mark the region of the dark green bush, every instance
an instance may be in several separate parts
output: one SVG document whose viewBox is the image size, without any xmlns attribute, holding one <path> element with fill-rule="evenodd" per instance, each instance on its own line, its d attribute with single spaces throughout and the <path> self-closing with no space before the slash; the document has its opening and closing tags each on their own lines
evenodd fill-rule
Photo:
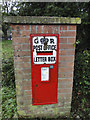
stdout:
<svg viewBox="0 0 90 120">
<path fill-rule="evenodd" d="M 74 72 L 75 70 L 74 75 L 74 91 L 78 94 L 82 94 L 87 96 L 89 93 L 88 89 L 89 91 L 90 80 L 89 82 L 90 78 L 90 51 L 88 50 L 83 50 L 85 51 L 80 51 L 76 53 L 75 64 L 75 65 Z"/>
<path fill-rule="evenodd" d="M 14 69 L 14 62 L 12 57 L 7 59 L 2 59 L 2 85 L 6 86 L 10 86 L 11 85 L 15 86 L 15 82 Z"/>
<path fill-rule="evenodd" d="M 89 115 L 90 111 L 89 107 L 90 109 L 89 103 L 90 105 L 89 99 L 90 101 L 90 96 L 89 98 L 90 94 L 89 90 L 90 80 L 90 52 L 89 50 L 86 50 L 82 51 L 78 51 L 76 54 L 75 60 L 74 75 L 73 91 L 73 97 L 72 104 L 73 118 L 77 116 L 82 119 L 85 118 L 85 119 L 89 119 L 90 116 Z"/>
<path fill-rule="evenodd" d="M 16 98 L 15 83 L 14 68 L 14 62 L 12 57 L 7 59 L 2 59 L 2 117 L 3 119 L 8 118 L 13 118 L 13 117 L 16 113 Z"/>
<path fill-rule="evenodd" d="M 9 87 L 5 87 L 5 85 L 2 89 L 2 117 L 3 119 L 8 118 L 12 118 L 16 113 L 16 93 L 15 88 Z"/>
</svg>

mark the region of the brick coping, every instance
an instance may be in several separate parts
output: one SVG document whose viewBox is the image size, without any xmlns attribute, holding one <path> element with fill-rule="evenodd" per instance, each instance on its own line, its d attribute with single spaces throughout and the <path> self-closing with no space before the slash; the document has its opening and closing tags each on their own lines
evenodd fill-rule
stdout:
<svg viewBox="0 0 90 120">
<path fill-rule="evenodd" d="M 20 24 L 81 24 L 81 20 L 79 17 L 73 18 L 75 17 L 69 18 L 71 17 L 56 17 L 42 16 L 4 16 L 3 19 L 4 24 L 5 23 Z"/>
</svg>

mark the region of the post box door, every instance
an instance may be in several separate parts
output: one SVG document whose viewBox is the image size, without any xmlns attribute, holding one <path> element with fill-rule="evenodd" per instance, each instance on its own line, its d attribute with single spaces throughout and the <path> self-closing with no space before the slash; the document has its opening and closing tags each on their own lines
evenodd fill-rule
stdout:
<svg viewBox="0 0 90 120">
<path fill-rule="evenodd" d="M 30 35 L 31 41 L 31 64 L 32 80 L 32 104 L 35 105 L 54 104 L 57 103 L 57 93 L 58 77 L 58 60 L 59 42 L 59 35 L 57 34 L 32 34 Z"/>
</svg>

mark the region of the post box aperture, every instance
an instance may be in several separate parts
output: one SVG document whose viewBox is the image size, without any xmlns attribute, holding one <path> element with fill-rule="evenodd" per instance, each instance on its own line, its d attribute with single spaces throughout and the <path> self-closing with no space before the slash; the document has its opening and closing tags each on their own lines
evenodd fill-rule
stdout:
<svg viewBox="0 0 90 120">
<path fill-rule="evenodd" d="M 59 43 L 59 35 L 57 34 L 32 34 L 30 35 L 31 41 L 31 63 L 32 79 L 32 104 L 35 105 L 49 104 L 53 104 L 57 103 L 57 92 L 58 76 L 58 59 Z"/>
</svg>

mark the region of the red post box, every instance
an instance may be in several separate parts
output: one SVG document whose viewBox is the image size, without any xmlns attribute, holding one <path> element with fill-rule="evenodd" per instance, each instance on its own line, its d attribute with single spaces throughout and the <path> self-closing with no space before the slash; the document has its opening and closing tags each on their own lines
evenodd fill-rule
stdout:
<svg viewBox="0 0 90 120">
<path fill-rule="evenodd" d="M 56 104 L 57 102 L 57 93 L 58 77 L 58 61 L 59 45 L 59 35 L 57 34 L 32 34 L 30 35 L 31 41 L 31 64 L 32 80 L 32 104 L 35 105 L 53 104 Z"/>
</svg>

